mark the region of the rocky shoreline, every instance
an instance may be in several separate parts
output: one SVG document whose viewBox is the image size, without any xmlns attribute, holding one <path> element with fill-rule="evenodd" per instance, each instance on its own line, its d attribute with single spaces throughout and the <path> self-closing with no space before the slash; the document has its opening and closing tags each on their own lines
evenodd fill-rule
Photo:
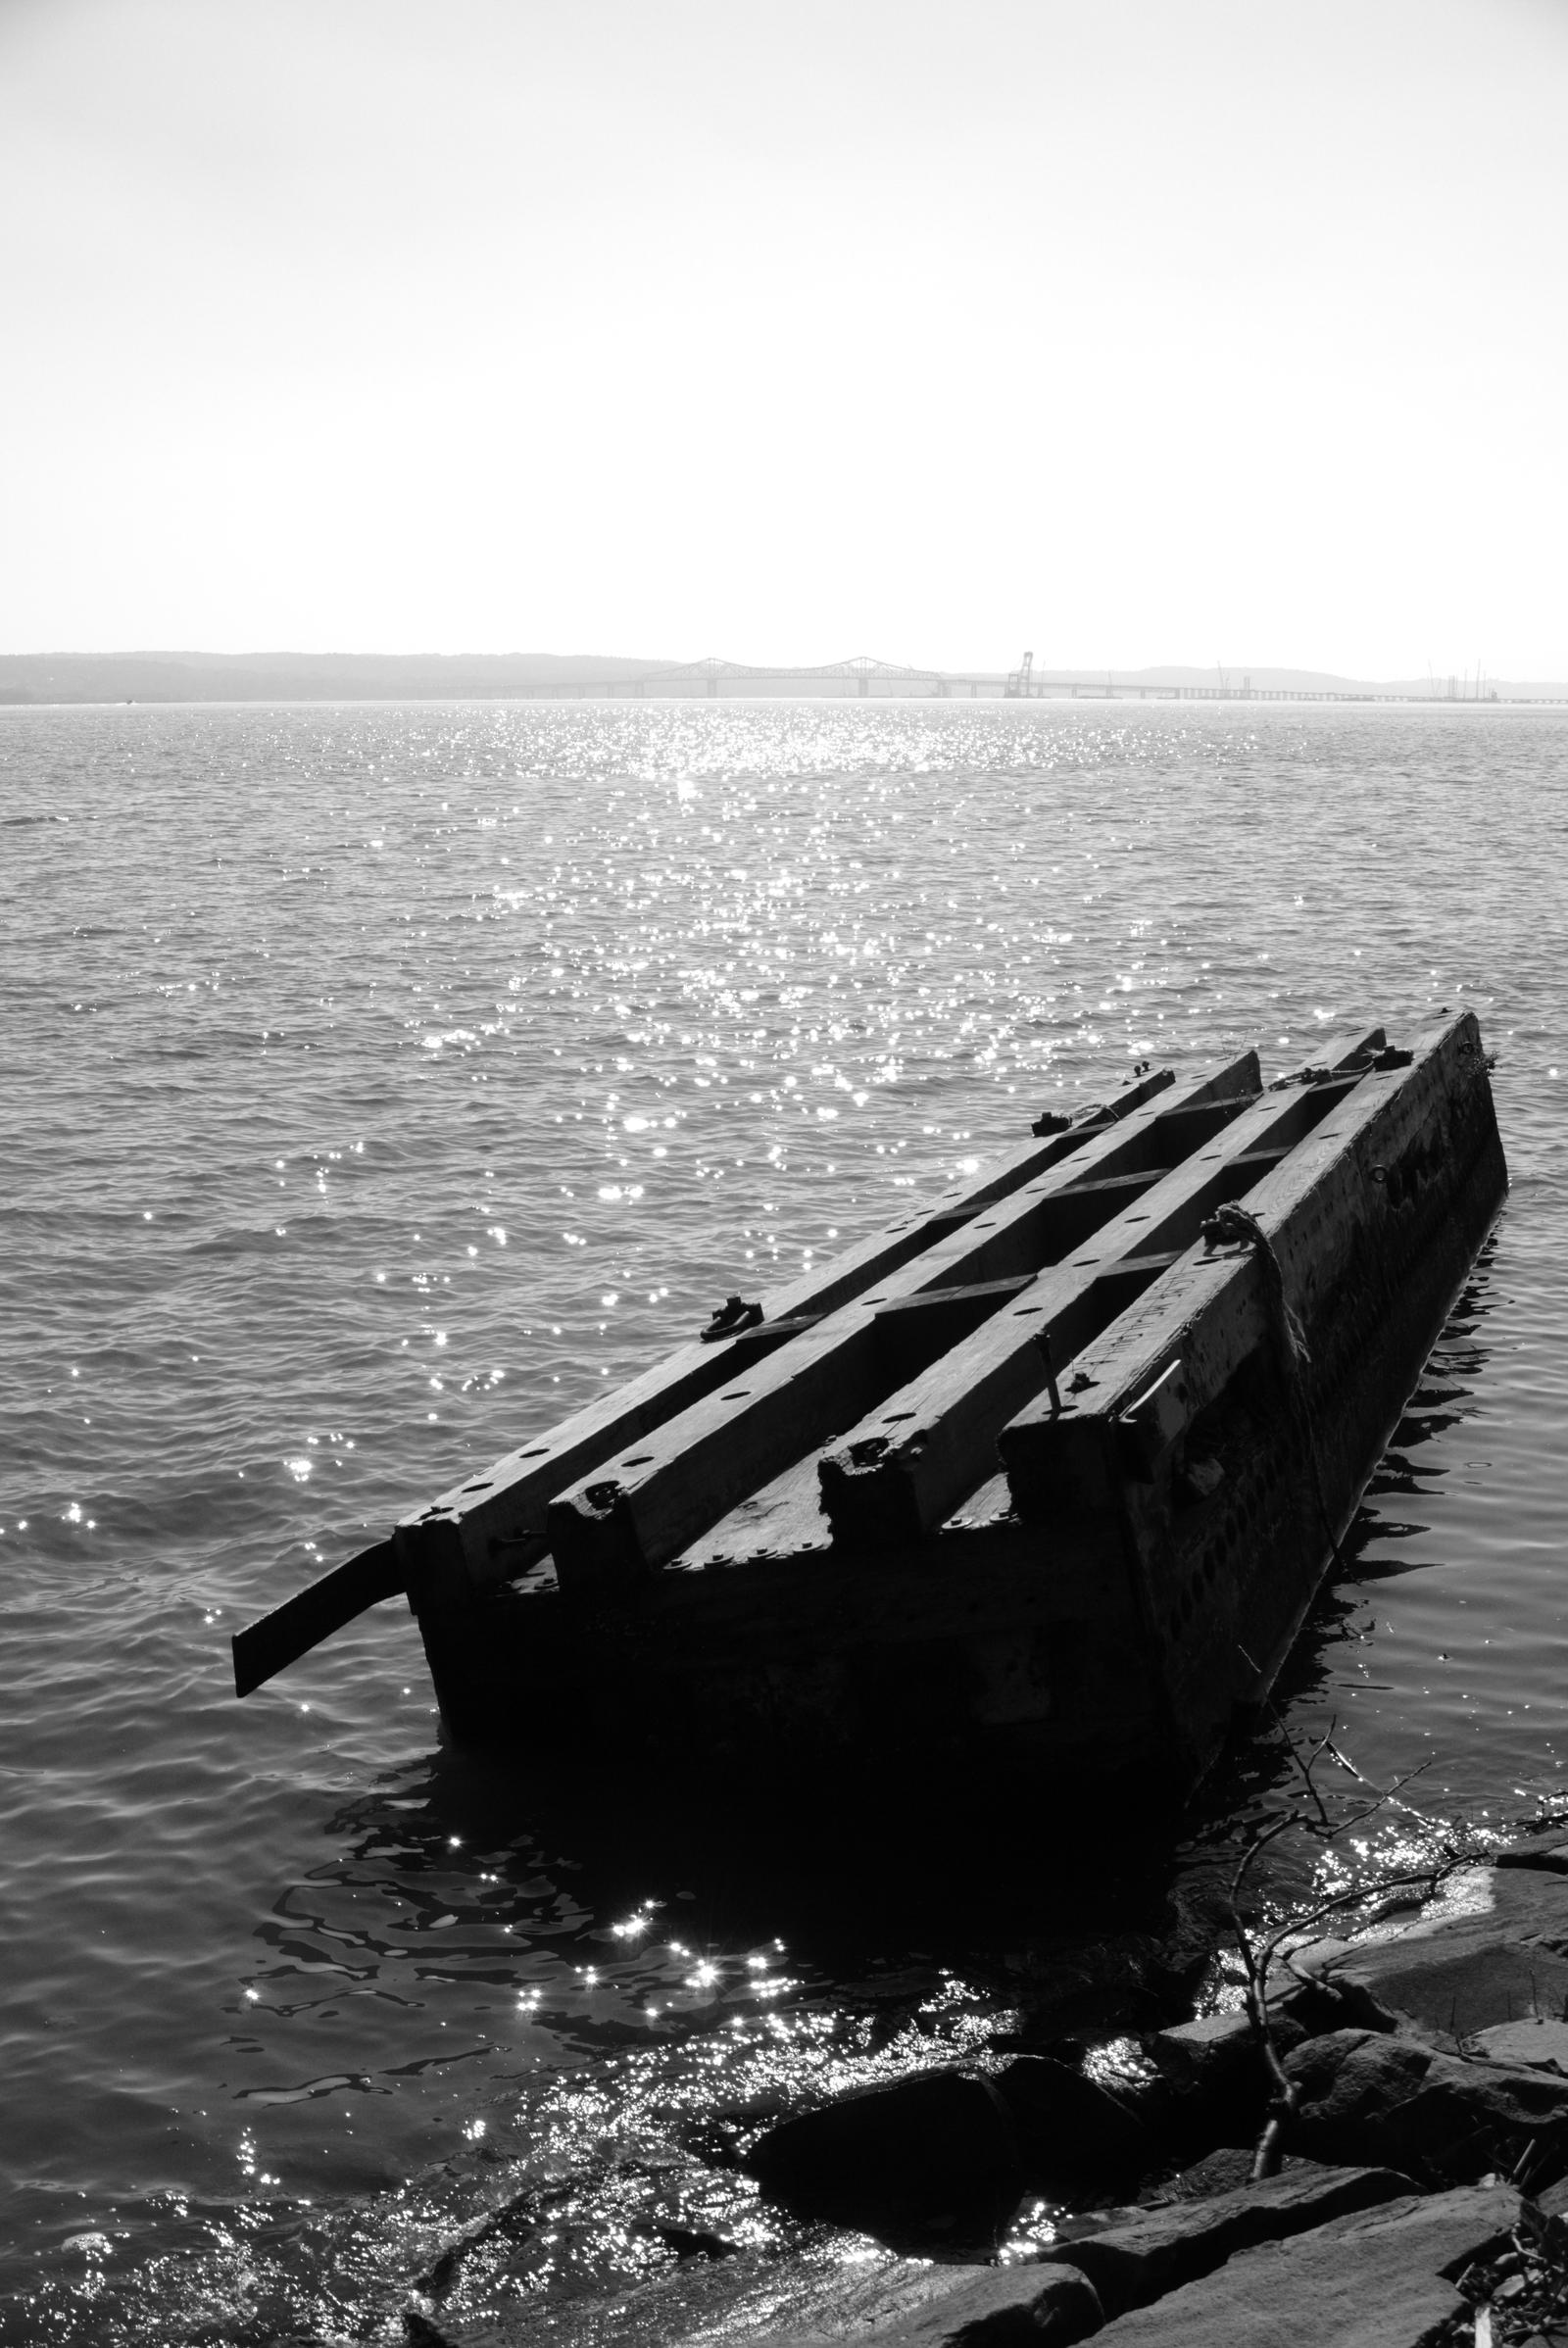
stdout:
<svg viewBox="0 0 1568 2348">
<path fill-rule="evenodd" d="M 451 2328 L 429 2302 L 409 2310 L 409 2338 L 429 2348 L 521 2348 L 521 2342 L 644 2339 L 755 2348 L 979 2348 L 982 2342 L 1218 2344 L 1265 2339 L 1275 2348 L 1436 2348 L 1439 2343 L 1568 2340 L 1568 1826 L 1560 1826 L 1466 1870 L 1411 1919 L 1353 1938 L 1298 1944 L 1268 1983 L 1269 2051 L 1247 2012 L 1221 2012 L 1147 2034 L 1133 2076 L 1049 2054 L 1018 2054 L 995 2069 L 942 2067 L 854 2092 L 738 2138 L 733 2155 L 769 2199 L 798 2215 L 873 2237 L 894 2255 L 837 2265 L 777 2259 L 705 2241 L 675 2271 L 624 2295 L 604 2324 L 539 2306 L 498 2324 Z M 995 2246 L 1028 2194 L 1064 2210 L 1050 2240 L 998 2264 Z M 1281 2075 L 1290 2084 L 1278 2174 L 1254 2176 L 1258 2138 L 1281 2102 Z"/>
</svg>

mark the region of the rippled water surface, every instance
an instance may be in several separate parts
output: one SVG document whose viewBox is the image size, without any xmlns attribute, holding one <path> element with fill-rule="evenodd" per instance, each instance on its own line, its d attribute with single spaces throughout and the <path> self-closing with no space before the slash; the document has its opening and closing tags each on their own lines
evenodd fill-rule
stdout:
<svg viewBox="0 0 1568 2348">
<path fill-rule="evenodd" d="M 230 1694 L 227 1635 L 437 1490 L 688 1335 L 720 1297 L 833 1250 L 1144 1055 L 1199 1062 L 1254 1040 L 1277 1068 L 1299 1063 L 1324 1026 L 1367 1011 L 1401 1032 L 1443 1004 L 1473 1003 L 1494 1048 L 1511 1201 L 1362 1513 L 1354 1582 L 1329 1596 L 1291 1679 L 1300 1719 L 1334 1709 L 1372 1773 L 1431 1760 L 1427 1785 L 1450 1806 L 1514 1811 L 1559 1785 L 1568 1747 L 1564 939 L 1567 722 L 1551 711 L 1165 709 L 1124 705 L 761 704 L 0 710 L 4 1193 L 0 1270 L 3 2032 L 0 2339 L 395 2339 L 413 2286 L 470 2313 L 532 2289 L 543 2338 L 649 2337 L 612 2296 L 667 2274 L 693 2231 L 762 2242 L 774 2224 L 703 2150 L 715 2111 L 988 2037 L 1074 1821 L 1042 1813 L 1002 1873 L 946 1827 L 920 1860 L 918 1820 L 797 1818 L 788 1834 L 738 1831 L 638 1785 L 614 1818 L 577 1793 L 570 1752 L 534 1782 L 444 1752 L 407 1610 L 388 1604 L 242 1706 Z M 441 2276 L 429 2262 L 488 2209 L 501 2215 Z"/>
</svg>

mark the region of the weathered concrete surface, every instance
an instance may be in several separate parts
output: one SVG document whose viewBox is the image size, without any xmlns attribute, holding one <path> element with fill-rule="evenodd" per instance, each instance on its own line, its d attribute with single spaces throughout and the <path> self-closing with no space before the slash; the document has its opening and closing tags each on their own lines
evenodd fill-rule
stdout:
<svg viewBox="0 0 1568 2348">
<path fill-rule="evenodd" d="M 401 1520 L 397 1537 L 407 1570 L 439 1580 L 444 1565 L 450 1587 L 428 1592 L 432 1608 L 457 1602 L 466 1582 L 478 1587 L 519 1575 L 546 1552 L 545 1509 L 554 1494 L 705 1394 L 734 1382 L 735 1347 L 695 1342 L 573 1416 Z M 1027 1140 L 987 1162 L 972 1180 L 956 1185 L 786 1286 L 765 1292 L 760 1301 L 765 1326 L 833 1310 L 948 1235 L 986 1203 L 1004 1198 L 1173 1086 L 1175 1072 L 1164 1068 L 1123 1087 L 1104 1101 L 1093 1105 L 1064 1132 Z"/>
<path fill-rule="evenodd" d="M 1568 2009 L 1568 1880 L 1538 1865 L 1486 1868 L 1467 1886 L 1479 1904 L 1469 1913 L 1418 1923 L 1390 1937 L 1351 1944 L 1324 1943 L 1298 1960 L 1328 1986 L 1349 1999 L 1356 2020 L 1425 2035 L 1450 2048 L 1486 2029 L 1538 2015 L 1561 2018 Z"/>
<path fill-rule="evenodd" d="M 1026 2184 L 1017 2130 L 1006 2103 L 991 2081 L 949 2071 L 914 2074 L 886 2086 L 857 2090 L 771 2128 L 753 2145 L 743 2165 L 766 2192 L 802 2211 L 900 2240 L 933 2233 L 958 2241 L 982 2241 L 994 2235 L 1017 2204 Z"/>
<path fill-rule="evenodd" d="M 1116 2226 L 1075 2239 L 1048 2255 L 1071 2263 L 1091 2278 L 1108 2317 L 1145 2305 L 1216 2269 L 1237 2254 L 1259 2245 L 1299 2235 L 1337 2219 L 1412 2195 L 1411 2178 L 1389 2169 L 1334 2169 L 1303 2161 L 1280 2176 L 1203 2200 L 1153 2209 Z"/>
<path fill-rule="evenodd" d="M 1395 2167 L 1429 2184 L 1474 2178 L 1493 2171 L 1509 2172 L 1533 2144 L 1538 2158 L 1556 2146 L 1568 2156 L 1568 2080 L 1543 2070 L 1504 2067 L 1448 2056 L 1410 2036 L 1344 2030 L 1306 2042 L 1287 2058 L 1285 2069 L 1300 2091 L 1300 2108 L 1290 2132 L 1291 2147 L 1308 2158 L 1333 2163 L 1370 2162 Z"/>
<path fill-rule="evenodd" d="M 1374 1071 L 1246 1197 L 1306 1340 L 1306 1353 L 1282 1384 L 1274 1381 L 1282 1351 L 1272 1283 L 1255 1248 L 1190 1250 L 1074 1359 L 1072 1382 L 1093 1381 L 1092 1391 L 1028 1403 L 997 1438 L 1016 1509 L 1054 1544 L 1075 1516 L 1138 1559 L 1147 1644 L 1154 1654 L 1169 1736 L 1166 1769 L 1184 1752 L 1195 1775 L 1224 1742 L 1238 1703 L 1257 1703 L 1298 1634 L 1330 1559 L 1324 1527 L 1346 1524 L 1507 1188 L 1476 1022 L 1467 1014 L 1422 1031 L 1406 1078 Z M 1187 1470 L 1187 1448 L 1222 1469 L 1222 1480 L 1199 1505 Z"/>
<path fill-rule="evenodd" d="M 1519 2217 L 1520 2198 L 1510 2187 L 1463 2187 L 1427 2198 L 1402 2200 L 1339 2220 L 1296 2239 L 1243 2252 L 1213 2274 L 1174 2291 L 1154 2304 L 1114 2319 L 1099 2336 L 1106 2348 L 1423 2348 L 1438 2326 L 1464 2304 L 1450 2278 L 1511 2231 Z"/>
</svg>

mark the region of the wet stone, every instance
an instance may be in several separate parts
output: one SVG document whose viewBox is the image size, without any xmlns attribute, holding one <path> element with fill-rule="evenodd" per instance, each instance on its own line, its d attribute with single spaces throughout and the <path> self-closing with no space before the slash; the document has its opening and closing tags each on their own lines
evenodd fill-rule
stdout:
<svg viewBox="0 0 1568 2348">
<path fill-rule="evenodd" d="M 1568 2078 L 1568 2022 L 1537 2018 L 1499 2025 L 1475 2033 L 1465 2050 L 1496 2063 L 1552 2070 Z"/>
<path fill-rule="evenodd" d="M 1527 1838 L 1496 1854 L 1494 1864 L 1502 1869 L 1518 1868 L 1533 1869 L 1568 1875 L 1568 1834 L 1561 1826 Z"/>
<path fill-rule="evenodd" d="M 552 2321 L 530 2295 L 512 2312 L 466 2324 L 436 2312 L 424 2348 L 537 2348 L 546 2339 L 619 2348 L 645 2348 L 645 2343 L 690 2343 L 693 2348 L 818 2348 L 825 2342 L 854 2341 L 865 2348 L 891 2348 L 904 2341 L 927 2348 L 1007 2340 L 1057 2341 L 1061 2348 L 1101 2326 L 1101 2311 L 1088 2283 L 1057 2269 L 931 2263 L 925 2260 L 856 2257 L 841 2265 L 749 2253 L 720 2267 L 691 2262 L 616 2292 L 612 2301 L 579 2302 L 563 2323 L 563 2310 Z"/>
<path fill-rule="evenodd" d="M 1014 2125 L 1028 2184 L 1070 2201 L 1134 2182 L 1155 2153 L 1149 2129 L 1134 2107 L 1095 2080 L 1051 2057 L 1021 2056 L 1006 2064 L 993 2082 Z"/>
<path fill-rule="evenodd" d="M 1234 2190 L 1250 2182 L 1256 2138 L 1250 2143 L 1218 2147 L 1183 2169 L 1146 2198 L 1145 2207 L 1162 2207 L 1173 2201 L 1195 2201 Z M 1298 2164 L 1288 2154 L 1284 2165 L 1288 2169 Z"/>
<path fill-rule="evenodd" d="M 1510 2187 L 1473 2185 L 1422 2198 L 1403 2199 L 1331 2222 L 1313 2231 L 1240 2253 L 1214 2272 L 1164 2296 L 1155 2303 L 1112 2320 L 1099 2336 L 1107 2348 L 1426 2348 L 1439 2326 L 1466 2306 L 1454 2280 L 1467 2267 L 1504 2243 L 1519 2220 L 1520 2198 Z"/>
<path fill-rule="evenodd" d="M 1066 2348 L 1101 2331 L 1103 2319 L 1098 2296 L 1083 2275 L 1065 2267 L 1019 2266 L 989 2269 L 926 2293 L 917 2305 L 907 2306 L 868 2325 L 859 2310 L 849 2316 L 841 2301 L 831 2298 L 788 2329 L 745 2334 L 746 2348 L 825 2348 L 828 2342 L 854 2341 L 860 2348 Z M 951 2278 L 953 2270 L 938 2270 L 934 2275 Z"/>
<path fill-rule="evenodd" d="M 1256 2053 L 1256 2038 L 1247 2015 L 1239 2010 L 1211 2014 L 1154 2032 L 1148 2042 L 1149 2052 L 1165 2075 L 1185 2085 L 1216 2074 L 1224 2075 L 1250 2064 Z"/>
<path fill-rule="evenodd" d="M 1388 2169 L 1336 2169 L 1302 2161 L 1284 2174 L 1208 2198 L 1137 2214 L 1120 2224 L 1063 2245 L 1059 2254 L 1090 2276 L 1109 2317 L 1147 2304 L 1213 2270 L 1235 2255 L 1263 2243 L 1298 2236 L 1333 2220 L 1411 2195 L 1410 2177 Z"/>
<path fill-rule="evenodd" d="M 889 2085 L 856 2090 L 817 2110 L 794 2117 L 766 2132 L 751 2147 L 742 2164 L 767 2193 L 803 2212 L 898 2240 L 933 2236 L 960 2244 L 994 2240 L 1020 2198 L 1025 2184 L 1016 2128 L 1007 2106 L 990 2081 L 952 2071 L 910 2075 Z"/>
<path fill-rule="evenodd" d="M 1385 2165 L 1433 2184 L 1477 2177 L 1494 2171 L 1509 2173 L 1532 2146 L 1536 2161 L 1558 2151 L 1568 2156 L 1568 2081 L 1546 2071 L 1461 2060 L 1408 2037 L 1347 2030 L 1308 2041 L 1287 2059 L 1285 2068 L 1300 2093 L 1300 2107 L 1292 2129 L 1292 2144 L 1304 2156 L 1329 2163 Z"/>
<path fill-rule="evenodd" d="M 797 2288 L 784 2287 L 784 2303 L 760 2320 L 755 2309 L 738 2308 L 732 2328 L 736 2339 L 750 2348 L 776 2348 L 778 2343 L 849 2339 L 865 2342 L 916 2333 L 950 2300 L 965 2305 L 971 2285 L 984 2283 L 1001 2271 L 988 2267 L 959 2267 L 900 2260 L 865 2271 L 852 2265 L 825 2277 L 818 2272 L 803 2276 Z"/>
<path fill-rule="evenodd" d="M 1229 2144 L 1255 2139 L 1269 2095 L 1269 2079 L 1256 2036 L 1246 2014 L 1227 2011 L 1154 2032 L 1145 2044 L 1170 2093 L 1166 2127 L 1174 2138 L 1186 2143 Z M 1273 2021 L 1274 2041 L 1282 2054 L 1297 2045 L 1305 2034 L 1299 2023 L 1281 2013 Z"/>
<path fill-rule="evenodd" d="M 1561 1876 L 1535 1868 L 1488 1869 L 1477 1887 L 1486 1904 L 1481 1911 L 1421 1922 L 1388 1938 L 1318 1950 L 1313 1968 L 1319 1980 L 1360 2008 L 1355 2018 L 1371 2026 L 1414 2030 L 1451 2046 L 1483 2030 L 1537 2016 L 1560 2018 L 1568 2011 L 1568 1884 Z"/>
</svg>

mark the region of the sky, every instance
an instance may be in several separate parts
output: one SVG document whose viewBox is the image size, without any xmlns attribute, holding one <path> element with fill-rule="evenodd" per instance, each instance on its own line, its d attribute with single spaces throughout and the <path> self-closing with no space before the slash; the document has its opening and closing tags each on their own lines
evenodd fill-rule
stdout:
<svg viewBox="0 0 1568 2348">
<path fill-rule="evenodd" d="M 1474 669 L 1504 678 L 1568 678 L 1568 0 L 0 0 L 0 650 L 554 651 L 819 661 L 859 654 L 946 666 L 1200 664 L 1295 664 L 1386 679 Z"/>
</svg>

